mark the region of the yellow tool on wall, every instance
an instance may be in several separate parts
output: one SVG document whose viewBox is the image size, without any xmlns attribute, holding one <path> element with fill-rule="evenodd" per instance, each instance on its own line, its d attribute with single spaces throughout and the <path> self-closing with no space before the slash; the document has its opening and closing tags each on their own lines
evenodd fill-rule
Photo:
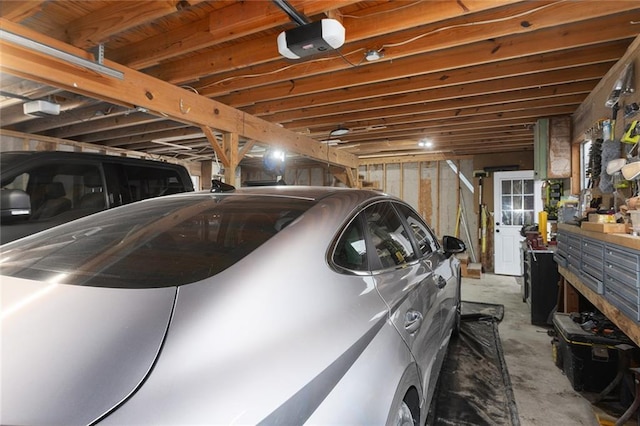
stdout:
<svg viewBox="0 0 640 426">
<path fill-rule="evenodd" d="M 635 120 L 628 124 L 625 129 L 625 132 L 621 139 L 621 142 L 626 143 L 633 144 L 637 144 L 640 140 L 640 127 L 638 124 L 638 120 Z"/>
</svg>

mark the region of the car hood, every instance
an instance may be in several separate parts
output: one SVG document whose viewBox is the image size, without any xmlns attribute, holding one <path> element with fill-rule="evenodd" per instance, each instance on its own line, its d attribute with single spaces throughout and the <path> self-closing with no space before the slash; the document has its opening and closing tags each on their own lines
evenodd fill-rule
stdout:
<svg viewBox="0 0 640 426">
<path fill-rule="evenodd" d="M 117 289 L 77 286 L 26 280 L 3 276 L 0 281 L 2 314 L 1 381 L 2 397 L 0 415 L 0 424 L 89 424 L 116 406 L 135 390 L 145 378 L 154 364 L 164 340 L 173 310 L 176 294 L 176 287 L 152 289 Z"/>
</svg>

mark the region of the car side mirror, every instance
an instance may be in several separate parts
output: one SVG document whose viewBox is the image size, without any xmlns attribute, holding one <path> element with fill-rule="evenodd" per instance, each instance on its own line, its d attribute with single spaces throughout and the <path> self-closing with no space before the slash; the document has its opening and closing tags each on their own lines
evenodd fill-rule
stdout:
<svg viewBox="0 0 640 426">
<path fill-rule="evenodd" d="M 452 254 L 459 253 L 466 251 L 466 247 L 465 243 L 461 240 L 455 237 L 451 236 L 443 236 L 443 245 L 444 251 L 447 256 L 451 256 Z"/>
<path fill-rule="evenodd" d="M 31 215 L 31 204 L 29 195 L 24 191 L 17 189 L 2 189 L 0 192 L 0 217 L 2 221 L 6 223 L 9 222 L 27 218 Z"/>
</svg>

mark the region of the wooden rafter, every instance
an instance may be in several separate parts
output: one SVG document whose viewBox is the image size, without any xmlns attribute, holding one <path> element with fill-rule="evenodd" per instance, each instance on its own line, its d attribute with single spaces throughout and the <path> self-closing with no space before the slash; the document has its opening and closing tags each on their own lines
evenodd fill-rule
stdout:
<svg viewBox="0 0 640 426">
<path fill-rule="evenodd" d="M 332 149 L 310 138 L 297 134 L 213 100 L 205 98 L 189 90 L 180 88 L 109 61 L 105 61 L 105 65 L 124 72 L 124 80 L 119 80 L 100 75 L 51 56 L 45 55 L 2 41 L 0 45 L 0 68 L 3 72 L 62 88 L 66 90 L 125 106 L 143 108 L 155 113 L 159 116 L 199 126 L 209 126 L 225 132 L 233 133 L 306 156 L 342 166 L 356 167 L 357 159 L 353 155 Z M 50 45 L 54 44 L 70 52 L 81 55 L 83 52 L 45 36 L 26 29 L 9 21 L 0 20 L 1 27 L 16 34 Z"/>
</svg>

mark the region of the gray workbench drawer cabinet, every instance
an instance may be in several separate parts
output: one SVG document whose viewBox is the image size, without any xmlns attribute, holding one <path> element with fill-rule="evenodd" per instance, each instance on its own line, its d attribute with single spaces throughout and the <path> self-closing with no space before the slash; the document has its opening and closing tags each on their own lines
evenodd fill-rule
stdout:
<svg viewBox="0 0 640 426">
<path fill-rule="evenodd" d="M 591 289 L 595 291 L 599 294 L 604 294 L 604 270 L 603 266 L 604 262 L 605 243 L 585 237 L 583 237 L 582 240 L 581 265 L 581 275 L 583 279 Z"/>
<path fill-rule="evenodd" d="M 604 296 L 606 300 L 635 321 L 640 323 L 640 252 L 615 244 L 587 237 L 560 231 L 558 235 L 558 246 L 554 258 L 557 264 L 566 268 L 581 279 L 584 284 L 596 293 Z"/>
<path fill-rule="evenodd" d="M 617 246 L 611 244 L 607 244 L 605 250 L 604 275 L 605 298 L 611 303 L 636 321 L 640 321 L 640 256 L 636 251 Z"/>
</svg>

